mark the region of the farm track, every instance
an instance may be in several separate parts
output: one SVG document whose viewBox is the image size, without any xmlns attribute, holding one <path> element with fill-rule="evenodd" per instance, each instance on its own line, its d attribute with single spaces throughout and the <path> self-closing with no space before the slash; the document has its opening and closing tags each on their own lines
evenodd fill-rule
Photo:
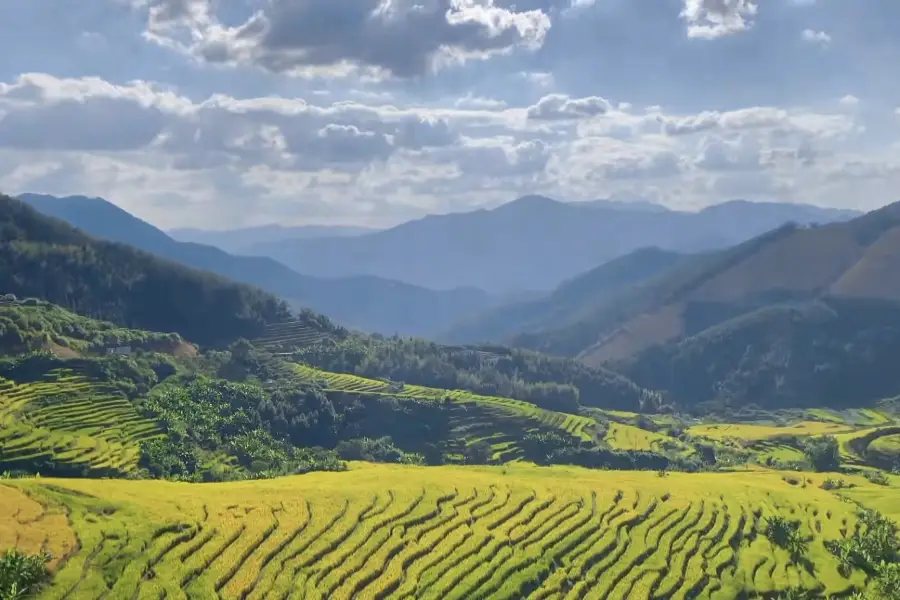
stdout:
<svg viewBox="0 0 900 600">
<path fill-rule="evenodd" d="M 617 484 L 611 475 L 609 485 L 574 492 L 563 487 L 522 485 L 514 479 L 450 486 L 416 481 L 351 495 L 340 491 L 284 493 L 272 484 L 254 501 L 216 497 L 225 486 L 197 486 L 205 495 L 201 506 L 196 498 L 176 500 L 161 495 L 152 502 L 177 504 L 170 522 L 155 525 L 142 519 L 142 511 L 92 508 L 93 501 L 38 482 L 28 489 L 32 496 L 71 503 L 70 519 L 80 545 L 43 598 L 176 598 L 310 600 L 362 598 L 443 599 L 521 598 L 583 600 L 627 600 L 724 598 L 751 585 L 768 594 L 796 585 L 843 594 L 861 582 L 857 574 L 846 580 L 824 553 L 822 542 L 856 526 L 852 509 L 836 499 L 826 508 L 783 482 L 784 494 L 699 492 L 674 486 L 664 494 L 665 481 L 651 481 L 654 487 Z M 782 550 L 773 548 L 760 532 L 767 517 L 776 513 L 799 521 L 818 557 L 814 573 L 792 562 Z M 27 525 L 41 515 L 16 520 Z M 808 488 L 811 494 L 826 494 L 817 488 Z"/>
</svg>

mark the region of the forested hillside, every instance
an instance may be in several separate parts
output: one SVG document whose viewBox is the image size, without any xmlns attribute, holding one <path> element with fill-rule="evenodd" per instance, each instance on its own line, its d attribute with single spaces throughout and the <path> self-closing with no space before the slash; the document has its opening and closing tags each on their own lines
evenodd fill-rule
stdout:
<svg viewBox="0 0 900 600">
<path fill-rule="evenodd" d="M 0 195 L 0 291 L 22 297 L 37 297 L 70 309 L 77 313 L 110 321 L 128 327 L 176 333 L 204 345 L 217 345 L 242 337 L 253 337 L 261 332 L 266 324 L 291 318 L 288 306 L 274 296 L 252 287 L 234 283 L 212 274 L 188 268 L 121 244 L 97 240 L 61 221 L 43 215 L 20 201 Z"/>
<path fill-rule="evenodd" d="M 832 407 L 873 406 L 876 401 L 900 394 L 900 374 L 895 365 L 900 352 L 900 302 L 876 299 L 828 298 L 811 302 L 770 306 L 730 319 L 683 340 L 649 348 L 628 359 L 610 365 L 643 386 L 666 391 L 672 402 L 704 411 L 715 410 L 738 410 L 751 404 L 771 411 L 787 407 Z"/>
<path fill-rule="evenodd" d="M 382 339 L 354 336 L 339 342 L 329 341 L 304 348 L 294 353 L 298 360 L 328 370 L 448 389 L 465 389 L 480 393 L 521 399 L 555 410 L 578 412 L 580 405 L 625 410 L 657 410 L 659 396 L 637 386 L 623 376 L 602 368 L 591 368 L 570 359 L 548 356 L 529 351 L 508 349 L 501 347 L 462 347 L 444 346 L 420 340 L 395 338 Z"/>
<path fill-rule="evenodd" d="M 295 310 L 306 308 L 321 312 L 345 326 L 367 332 L 424 336 L 437 334 L 459 320 L 490 305 L 492 301 L 485 292 L 474 288 L 437 291 L 397 281 L 364 275 L 309 277 L 267 257 L 232 255 L 214 246 L 177 241 L 152 225 L 139 219 L 104 199 L 80 196 L 60 197 L 26 194 L 20 197 L 42 213 L 59 218 L 100 239 L 128 244 L 139 249 L 195 269 L 211 272 L 234 281 L 256 286 L 285 300 Z"/>
</svg>

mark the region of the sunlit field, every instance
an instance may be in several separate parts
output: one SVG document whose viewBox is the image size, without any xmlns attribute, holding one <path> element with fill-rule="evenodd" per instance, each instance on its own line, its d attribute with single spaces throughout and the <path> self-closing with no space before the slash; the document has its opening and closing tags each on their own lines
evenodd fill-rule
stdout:
<svg viewBox="0 0 900 600">
<path fill-rule="evenodd" d="M 592 471 L 577 468 L 512 465 L 501 467 L 417 467 L 353 463 L 347 473 L 320 473 L 254 482 L 193 484 L 158 481 L 22 479 L 5 481 L 0 489 L 3 506 L 15 507 L 0 520 L 0 542 L 15 542 L 31 552 L 45 547 L 57 556 L 59 568 L 44 598 L 567 598 L 572 599 L 735 598 L 754 589 L 759 594 L 800 587 L 826 594 L 842 594 L 865 582 L 859 571 L 843 578 L 822 542 L 852 533 L 857 506 L 820 487 L 825 476 L 767 471 L 704 474 Z M 796 562 L 761 533 L 773 514 L 797 521 L 810 543 L 806 561 Z M 887 510 L 899 504 L 897 487 L 874 486 L 861 477 L 847 476 L 857 485 L 852 496 Z"/>
</svg>

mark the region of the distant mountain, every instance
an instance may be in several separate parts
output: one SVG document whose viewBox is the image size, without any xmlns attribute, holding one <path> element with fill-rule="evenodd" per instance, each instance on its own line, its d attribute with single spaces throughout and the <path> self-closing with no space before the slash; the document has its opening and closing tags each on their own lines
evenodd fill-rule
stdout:
<svg viewBox="0 0 900 600">
<path fill-rule="evenodd" d="M 854 306 L 883 306 L 900 302 L 900 202 L 849 221 L 818 226 L 786 225 L 727 250 L 686 257 L 652 278 L 598 300 L 578 320 L 538 331 L 525 331 L 511 340 L 515 345 L 556 354 L 576 356 L 589 365 L 605 365 L 629 360 L 673 344 L 696 344 L 699 336 L 711 336 L 710 331 L 746 332 L 749 323 L 779 331 L 769 318 L 783 318 L 784 312 L 766 310 L 773 307 L 804 305 L 811 302 L 840 303 L 838 328 L 855 317 Z M 896 321 L 882 321 L 882 332 L 900 325 L 900 311 Z M 821 312 L 800 311 L 803 319 Z M 742 320 L 737 326 L 727 325 L 734 319 Z M 761 317 L 747 317 L 762 309 Z M 759 350 L 767 346 L 757 343 L 753 347 Z M 637 366 L 626 371 L 634 375 Z M 894 313 L 885 308 L 881 315 Z"/>
<path fill-rule="evenodd" d="M 204 345 L 222 345 L 240 337 L 252 338 L 261 334 L 265 326 L 292 318 L 287 305 L 269 293 L 154 256 L 126 245 L 98 240 L 60 220 L 43 215 L 19 200 L 0 195 L 0 292 L 14 294 L 20 298 L 35 297 L 54 303 L 80 314 L 105 320 L 130 328 L 176 332 L 188 339 Z M 8 336 L 6 343 L 13 343 L 26 334 L 9 322 L 0 323 L 0 337 Z"/>
<path fill-rule="evenodd" d="M 620 292 L 649 279 L 684 260 L 689 256 L 654 248 L 644 248 L 613 260 L 563 283 L 553 293 L 539 298 L 499 305 L 456 325 L 440 338 L 450 343 L 463 344 L 503 341 L 523 332 L 540 332 L 574 323 L 591 314 L 592 310 Z"/>
<path fill-rule="evenodd" d="M 294 239 L 258 243 L 249 249 L 252 254 L 269 256 L 303 273 L 319 276 L 367 275 L 388 278 L 435 289 L 473 287 L 500 294 L 526 290 L 552 290 L 560 283 L 612 259 L 649 245 L 676 252 L 697 252 L 730 246 L 791 221 L 802 223 L 846 220 L 860 213 L 800 205 L 734 201 L 693 213 L 672 211 L 647 203 L 610 205 L 610 201 L 563 203 L 541 196 L 527 196 L 494 209 L 455 214 L 433 215 L 379 232 L 348 238 Z"/>
<path fill-rule="evenodd" d="M 242 228 L 230 230 L 209 230 L 190 228 L 171 229 L 167 232 L 169 236 L 178 241 L 196 243 L 214 246 L 233 254 L 247 254 L 255 244 L 276 242 L 291 239 L 315 239 L 327 237 L 350 237 L 380 231 L 375 228 L 344 226 L 328 226 L 316 225 L 288 227 L 277 225 L 266 225 L 254 227 Z"/>
<path fill-rule="evenodd" d="M 822 404 L 863 405 L 882 397 L 900 394 L 900 377 L 892 366 L 900 352 L 900 207 L 900 202 L 845 222 L 814 226 L 786 225 L 726 250 L 673 258 L 671 264 L 645 270 L 630 283 L 614 277 L 592 288 L 574 320 L 568 311 L 538 313 L 537 324 L 519 318 L 520 334 L 511 336 L 499 327 L 518 314 L 513 311 L 489 310 L 492 320 L 478 322 L 484 331 L 493 326 L 506 336 L 499 338 L 514 345 L 553 354 L 575 356 L 587 365 L 613 368 L 642 387 L 664 391 L 681 406 L 699 403 L 727 404 L 734 408 L 752 404 L 768 408 Z M 599 274 L 616 272 L 619 261 L 639 261 L 639 253 L 605 265 L 584 279 L 587 283 Z M 634 265 L 624 272 L 638 272 Z"/>
<path fill-rule="evenodd" d="M 312 309 L 327 315 L 343 325 L 369 332 L 426 336 L 443 330 L 466 316 L 490 306 L 490 299 L 485 292 L 475 289 L 460 289 L 448 291 L 434 291 L 411 285 L 369 276 L 357 276 L 337 278 L 304 276 L 269 258 L 232 255 L 212 246 L 176 241 L 158 229 L 103 199 L 74 196 L 62 198 L 43 195 L 25 194 L 20 198 L 42 213 L 60 218 L 96 237 L 129 244 L 146 251 L 192 267 L 209 271 L 233 280 L 254 285 L 287 300 L 292 306 Z"/>
</svg>

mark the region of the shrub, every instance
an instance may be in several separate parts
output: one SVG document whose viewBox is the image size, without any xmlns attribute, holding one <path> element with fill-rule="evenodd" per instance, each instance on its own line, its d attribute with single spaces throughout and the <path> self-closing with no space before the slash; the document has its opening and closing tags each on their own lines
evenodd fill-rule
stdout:
<svg viewBox="0 0 900 600">
<path fill-rule="evenodd" d="M 525 435 L 522 440 L 522 448 L 524 452 L 525 458 L 539 464 L 547 464 L 551 462 L 551 457 L 555 452 L 566 448 L 571 445 L 570 441 L 558 433 L 552 432 L 548 432 L 536 433 L 532 432 Z"/>
<path fill-rule="evenodd" d="M 888 477 L 881 471 L 876 470 L 872 471 L 868 471 L 864 472 L 864 477 L 870 482 L 878 485 L 887 486 L 890 484 Z"/>
<path fill-rule="evenodd" d="M 485 442 L 478 442 L 466 446 L 464 453 L 465 464 L 480 465 L 489 464 L 493 457 L 493 451 L 490 445 Z"/>
<path fill-rule="evenodd" d="M 0 598 L 7 600 L 22 598 L 35 593 L 50 577 L 46 565 L 52 557 L 45 552 L 37 555 L 29 555 L 15 548 L 10 548 L 0 558 Z"/>
<path fill-rule="evenodd" d="M 825 547 L 838 558 L 841 573 L 847 576 L 855 568 L 861 569 L 871 576 L 878 576 L 883 563 L 897 563 L 900 559 L 900 541 L 897 537 L 897 527 L 895 523 L 874 510 L 867 509 L 860 512 L 858 516 L 861 526 L 855 530 L 852 536 L 838 540 L 829 540 L 825 542 Z M 896 576 L 895 572 L 885 573 L 891 577 Z"/>
<path fill-rule="evenodd" d="M 783 517 L 779 516 L 775 516 L 768 519 L 766 523 L 765 535 L 771 543 L 788 551 L 791 556 L 792 560 L 796 561 L 806 553 L 808 546 L 808 542 L 804 539 L 800 533 L 800 521 L 790 521 Z"/>
<path fill-rule="evenodd" d="M 850 488 L 854 487 L 854 485 L 845 481 L 841 479 L 836 479 L 828 478 L 822 483 L 821 488 L 827 491 L 834 490 Z"/>
</svg>

